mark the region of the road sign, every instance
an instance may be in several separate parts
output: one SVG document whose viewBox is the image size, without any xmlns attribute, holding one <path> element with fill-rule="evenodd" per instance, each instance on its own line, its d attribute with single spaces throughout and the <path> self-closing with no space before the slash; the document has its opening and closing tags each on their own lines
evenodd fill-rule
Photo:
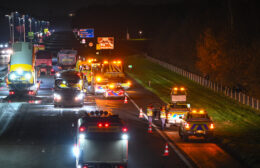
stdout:
<svg viewBox="0 0 260 168">
<path fill-rule="evenodd" d="M 89 42 L 88 46 L 89 44 L 89 47 L 93 47 L 94 43 L 93 45 L 93 42 Z"/>
<path fill-rule="evenodd" d="M 81 42 L 83 44 L 87 43 L 86 42 L 86 39 L 82 39 Z"/>
<path fill-rule="evenodd" d="M 94 38 L 94 29 L 81 29 L 80 28 L 79 33 L 80 38 Z"/>
<path fill-rule="evenodd" d="M 34 32 L 28 32 L 28 37 L 29 39 L 33 39 L 34 37 Z"/>
<path fill-rule="evenodd" d="M 114 37 L 98 37 L 97 40 L 98 44 L 100 44 L 100 49 L 114 49 Z"/>
</svg>

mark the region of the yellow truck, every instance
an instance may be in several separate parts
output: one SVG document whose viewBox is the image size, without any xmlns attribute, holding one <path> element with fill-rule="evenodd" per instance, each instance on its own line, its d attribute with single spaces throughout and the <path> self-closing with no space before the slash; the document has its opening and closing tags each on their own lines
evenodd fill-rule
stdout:
<svg viewBox="0 0 260 168">
<path fill-rule="evenodd" d="M 34 47 L 32 43 L 26 42 L 15 42 L 12 47 L 14 52 L 11 56 L 9 67 L 7 83 L 9 90 L 9 94 L 12 95 L 17 94 L 21 94 L 36 95 L 39 85 L 37 82 L 37 77 L 35 69 L 35 60 Z"/>
</svg>

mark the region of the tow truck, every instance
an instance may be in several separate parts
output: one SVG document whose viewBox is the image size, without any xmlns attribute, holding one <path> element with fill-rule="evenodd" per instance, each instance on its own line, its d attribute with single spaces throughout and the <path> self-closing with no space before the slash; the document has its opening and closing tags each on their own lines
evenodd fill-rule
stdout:
<svg viewBox="0 0 260 168">
<path fill-rule="evenodd" d="M 212 120 L 208 115 L 208 114 L 205 110 L 199 109 L 201 110 L 194 109 L 193 110 L 185 114 L 184 118 L 180 117 L 182 120 L 182 121 L 179 128 L 179 134 L 181 138 L 185 141 L 188 141 L 190 136 L 204 137 L 207 140 L 211 140 L 213 136 L 214 128 L 214 124 Z"/>
<path fill-rule="evenodd" d="M 184 117 L 185 114 L 190 111 L 190 104 L 188 104 L 186 103 L 186 99 L 187 93 L 185 88 L 183 87 L 173 87 L 172 91 L 171 92 L 171 98 L 172 102 L 167 105 L 167 123 L 171 125 L 175 125 L 177 126 L 179 125 L 181 121 L 180 117 Z"/>
<path fill-rule="evenodd" d="M 56 74 L 55 81 L 54 94 L 53 99 L 54 97 L 54 107 L 63 106 L 81 106 L 81 108 L 84 104 L 84 96 L 85 98 L 84 89 L 84 83 L 85 83 L 82 76 L 83 75 L 78 72 L 73 70 L 64 70 L 66 71 L 61 71 Z"/>
<path fill-rule="evenodd" d="M 73 148 L 73 151 L 76 158 L 76 168 L 101 168 L 105 167 L 114 168 L 127 168 L 128 156 L 128 129 L 122 120 L 116 115 L 111 114 L 106 111 L 93 111 L 88 113 L 83 117 L 78 119 L 77 125 L 76 142 Z"/>
</svg>

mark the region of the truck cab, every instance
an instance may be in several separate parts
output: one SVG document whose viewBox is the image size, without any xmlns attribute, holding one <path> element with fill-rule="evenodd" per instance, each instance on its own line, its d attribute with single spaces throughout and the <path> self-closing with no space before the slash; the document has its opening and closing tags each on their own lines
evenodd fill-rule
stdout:
<svg viewBox="0 0 260 168">
<path fill-rule="evenodd" d="M 107 111 L 93 111 L 85 114 L 87 115 L 78 119 L 77 126 L 76 143 L 73 150 L 76 158 L 76 164 L 77 168 L 99 168 L 103 167 L 116 168 L 127 168 L 128 154 L 128 130 L 126 126 L 122 120 L 116 115 L 109 114 Z"/>
</svg>

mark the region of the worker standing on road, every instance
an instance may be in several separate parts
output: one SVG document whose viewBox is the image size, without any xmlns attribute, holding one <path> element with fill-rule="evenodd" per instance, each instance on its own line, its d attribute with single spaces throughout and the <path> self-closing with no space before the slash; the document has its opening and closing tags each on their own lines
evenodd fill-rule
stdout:
<svg viewBox="0 0 260 168">
<path fill-rule="evenodd" d="M 149 123 L 152 123 L 153 115 L 153 111 L 154 109 L 152 105 L 149 105 L 147 108 L 147 114 Z"/>
<path fill-rule="evenodd" d="M 162 130 L 166 129 L 165 128 L 166 114 L 166 107 L 164 106 L 163 105 L 160 111 L 160 117 L 162 126 Z"/>
</svg>

